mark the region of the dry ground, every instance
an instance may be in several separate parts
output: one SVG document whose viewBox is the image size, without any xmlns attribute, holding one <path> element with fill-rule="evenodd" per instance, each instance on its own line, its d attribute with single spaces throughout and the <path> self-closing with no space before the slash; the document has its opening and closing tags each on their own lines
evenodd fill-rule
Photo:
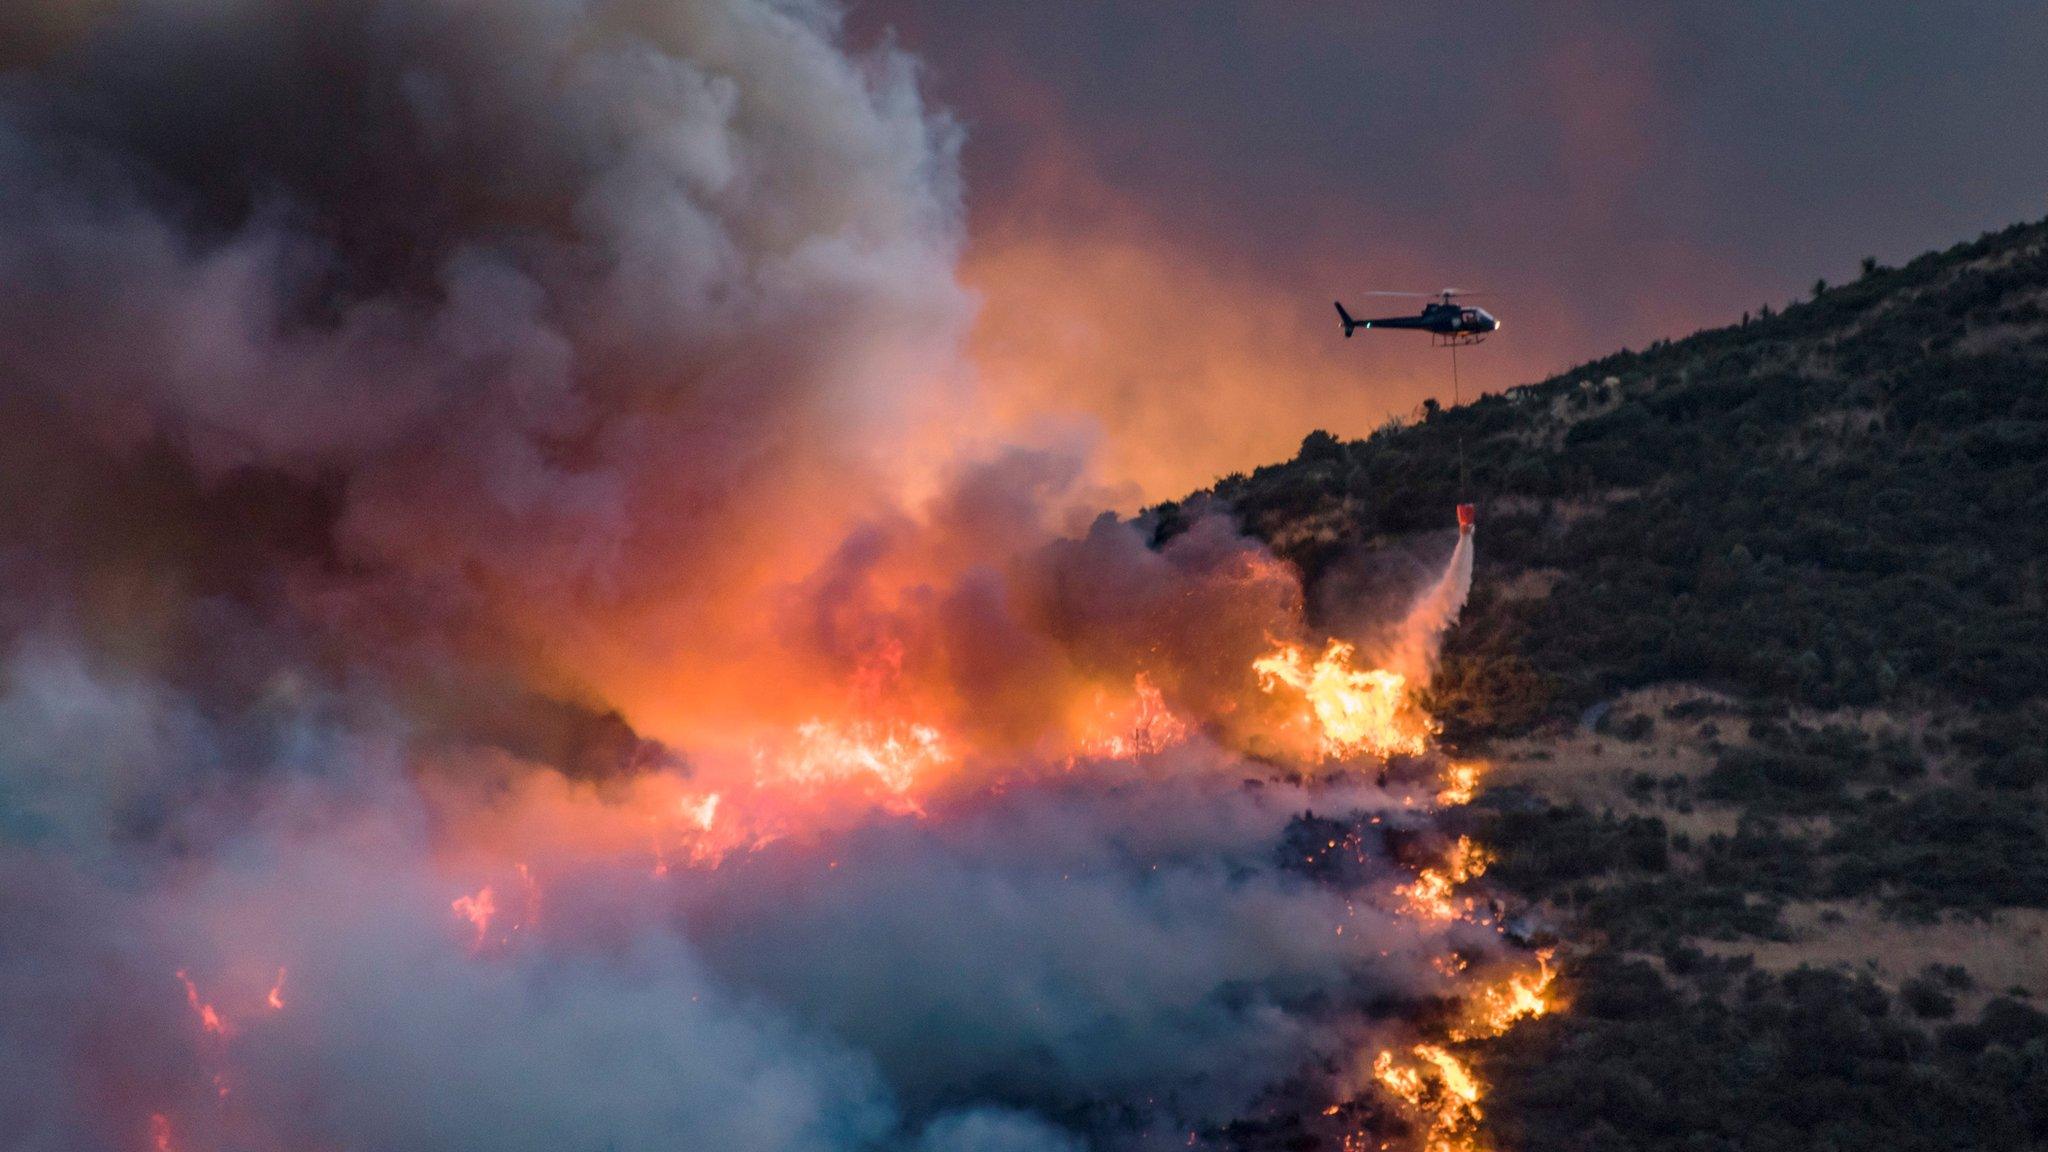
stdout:
<svg viewBox="0 0 2048 1152">
<path fill-rule="evenodd" d="M 1630 787 L 1637 776 L 1700 778 L 1714 766 L 1713 741 L 1732 746 L 1747 743 L 1747 724 L 1738 716 L 1717 714 L 1675 720 L 1665 713 L 1678 704 L 1726 704 L 1725 699 L 1697 686 L 1673 684 L 1628 693 L 1613 701 L 1609 724 L 1636 714 L 1652 716 L 1656 726 L 1647 740 L 1629 741 L 1575 727 L 1571 731 L 1497 743 L 1491 750 L 1490 786 L 1523 786 L 1557 804 L 1579 803 L 1594 811 L 1659 817 L 1672 831 L 1697 838 L 1735 833 L 1741 812 L 1737 808 L 1695 800 L 1674 805 L 1661 788 Z M 1812 901 L 1787 904 L 1782 916 L 1792 938 L 1782 941 L 1697 942 L 1718 955 L 1750 954 L 1760 967 L 1780 972 L 1803 965 L 1866 973 L 1891 990 L 1931 965 L 1961 965 L 1974 978 L 1974 989 L 1956 993 L 1958 1018 L 1973 1018 L 1988 998 L 2017 990 L 2048 1003 L 2048 910 L 2013 909 L 1991 918 L 1952 918 L 1929 924 L 1887 919 L 1873 903 Z M 1816 726 L 1833 723 L 1874 731 L 1885 729 L 1923 736 L 1930 722 L 1927 716 L 1860 711 L 1794 716 L 1800 723 Z M 1788 831 L 1824 834 L 1826 819 L 1779 822 Z M 1945 765 L 1935 762 L 1930 780 L 1946 777 Z"/>
</svg>

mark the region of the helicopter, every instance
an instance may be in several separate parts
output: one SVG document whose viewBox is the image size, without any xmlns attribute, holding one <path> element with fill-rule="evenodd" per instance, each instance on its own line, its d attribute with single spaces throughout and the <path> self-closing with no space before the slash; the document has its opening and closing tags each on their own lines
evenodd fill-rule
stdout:
<svg viewBox="0 0 2048 1152">
<path fill-rule="evenodd" d="M 1499 320 L 1483 309 L 1460 304 L 1455 298 L 1468 294 L 1459 289 L 1445 288 L 1436 293 L 1388 292 L 1377 291 L 1365 293 L 1374 296 L 1420 297 L 1429 300 L 1417 316 L 1358 319 L 1353 317 L 1338 300 L 1335 304 L 1347 340 L 1359 328 L 1383 328 L 1427 331 L 1431 334 L 1433 345 L 1450 348 L 1453 408 L 1460 405 L 1457 358 L 1458 347 L 1478 344 L 1501 327 Z M 1462 500 L 1468 486 L 1465 464 L 1464 438 L 1460 433 L 1457 444 L 1460 502 L 1455 506 L 1460 535 L 1470 535 L 1476 522 L 1476 505 Z"/>
<path fill-rule="evenodd" d="M 1415 316 L 1360 319 L 1352 317 L 1339 301 L 1335 305 L 1347 339 L 1359 328 L 1378 328 L 1420 330 L 1431 333 L 1434 343 L 1451 346 L 1477 344 L 1501 327 L 1500 321 L 1483 309 L 1456 303 L 1456 297 L 1467 294 L 1458 289 L 1446 288 L 1437 293 L 1371 292 L 1365 294 L 1376 296 L 1419 297 L 1432 300 Z"/>
</svg>

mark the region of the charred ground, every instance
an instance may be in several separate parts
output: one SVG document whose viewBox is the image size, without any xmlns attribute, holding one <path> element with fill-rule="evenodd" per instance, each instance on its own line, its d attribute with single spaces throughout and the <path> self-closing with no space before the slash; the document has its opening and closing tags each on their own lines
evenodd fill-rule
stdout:
<svg viewBox="0 0 2048 1152">
<path fill-rule="evenodd" d="M 1441 526 L 1456 495 L 1462 441 L 1484 533 L 1472 599 L 1448 646 L 1430 704 L 1454 740 L 1500 766 L 1474 817 L 1502 857 L 1493 874 L 1560 925 L 1573 950 L 1565 984 L 1571 1010 L 1518 1031 L 1487 1053 L 1495 1131 L 1504 1147 L 1534 1149 L 2024 1148 L 2048 1145 L 2048 806 L 2048 222 L 2016 226 L 1893 269 L 1867 261 L 1861 278 L 1730 326 L 1624 353 L 1453 410 L 1430 407 L 1359 442 L 1312 433 L 1297 457 L 1151 512 L 1164 537 L 1201 504 L 1218 501 L 1323 589 L 1330 614 L 1358 557 L 1397 550 L 1402 536 Z"/>
</svg>

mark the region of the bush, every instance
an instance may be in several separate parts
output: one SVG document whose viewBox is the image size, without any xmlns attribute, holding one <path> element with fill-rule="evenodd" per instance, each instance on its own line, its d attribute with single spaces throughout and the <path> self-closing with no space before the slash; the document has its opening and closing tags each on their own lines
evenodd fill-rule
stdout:
<svg viewBox="0 0 2048 1152">
<path fill-rule="evenodd" d="M 1814 1148 L 1926 1150 L 2040 1147 L 2048 1128 L 2048 1045 L 2037 1041 L 2046 1023 L 2004 1007 L 1987 1009 L 1978 1023 L 1942 1028 L 1939 1045 L 1891 1011 L 1883 991 L 1866 979 L 1804 969 L 1777 976 L 1754 971 L 1727 992 L 1687 996 L 1642 961 L 1596 956 L 1566 973 L 1564 992 L 1573 1009 L 1521 1026 L 1479 1052 L 1480 1072 L 1492 1086 L 1489 1123 L 1501 1146 L 1515 1148 L 1616 1148 L 1668 1152 L 1709 1148 L 1759 1152 Z"/>
<path fill-rule="evenodd" d="M 1901 1000 L 1915 1016 L 1925 1019 L 1946 1019 L 1953 1015 L 1956 1007 L 1954 999 L 1933 982 L 1923 977 L 1915 977 L 1904 982 L 1901 987 Z"/>
</svg>

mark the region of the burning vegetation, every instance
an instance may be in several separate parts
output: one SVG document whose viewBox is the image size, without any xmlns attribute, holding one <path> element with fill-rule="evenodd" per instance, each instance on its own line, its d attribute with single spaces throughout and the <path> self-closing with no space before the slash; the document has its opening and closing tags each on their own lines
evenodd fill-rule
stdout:
<svg viewBox="0 0 2048 1152">
<path fill-rule="evenodd" d="M 1316 746 L 1327 759 L 1342 760 L 1358 756 L 1388 758 L 1397 755 L 1419 755 L 1427 748 L 1432 729 L 1413 704 L 1405 676 L 1379 668 L 1358 669 L 1351 665 L 1356 652 L 1354 645 L 1332 638 L 1320 656 L 1311 661 L 1302 648 L 1288 643 L 1253 664 L 1266 691 L 1290 690 L 1305 699 L 1311 713 L 1302 720 L 1315 734 Z"/>
<path fill-rule="evenodd" d="M 1870 260 L 1859 279 L 1721 327 L 1623 353 L 1354 442 L 1312 435 L 1296 460 L 1223 481 L 1211 494 L 1311 577 L 1343 563 L 1343 544 L 1410 533 L 1456 491 L 1458 445 L 1470 455 L 1472 488 L 1488 494 L 1488 566 L 1424 698 L 1452 744 L 1495 754 L 1489 791 L 1457 825 L 1494 854 L 1480 885 L 1546 908 L 1575 945 L 1555 984 L 1574 1009 L 1530 1019 L 1470 1054 L 1491 1136 L 1507 1148 L 1776 1149 L 2036 1146 L 2048 1139 L 2048 983 L 2038 947 L 2048 893 L 2048 720 L 2040 565 L 2048 531 L 2026 503 L 2047 486 L 2048 223 L 2034 220 L 1887 268 Z"/>
<path fill-rule="evenodd" d="M 1446 757 L 1421 698 L 1471 581 L 1470 533 L 1408 602 L 1350 605 L 1376 629 L 1338 635 L 1311 614 L 1301 569 L 1246 535 L 1224 506 L 1119 518 L 1083 450 L 1058 442 L 956 448 L 974 422 L 953 124 L 922 104 L 914 65 L 891 48 L 853 53 L 825 6 L 714 0 L 582 7 L 535 2 L 196 6 L 135 1 L 75 19 L 42 2 L 7 16 L 36 35 L 0 42 L 0 328 L 6 499 L 0 506 L 0 910 L 9 926 L 0 956 L 0 1145 L 58 1149 L 297 1152 L 336 1148 L 963 1152 L 1241 1144 L 1239 1121 L 1291 1090 L 1341 1138 L 1426 1149 L 1477 1147 L 1484 1095 L 1467 1050 L 1547 1006 L 1549 961 L 1509 942 L 1479 881 L 1486 851 L 1444 823 L 1475 795 L 1484 765 Z"/>
</svg>

